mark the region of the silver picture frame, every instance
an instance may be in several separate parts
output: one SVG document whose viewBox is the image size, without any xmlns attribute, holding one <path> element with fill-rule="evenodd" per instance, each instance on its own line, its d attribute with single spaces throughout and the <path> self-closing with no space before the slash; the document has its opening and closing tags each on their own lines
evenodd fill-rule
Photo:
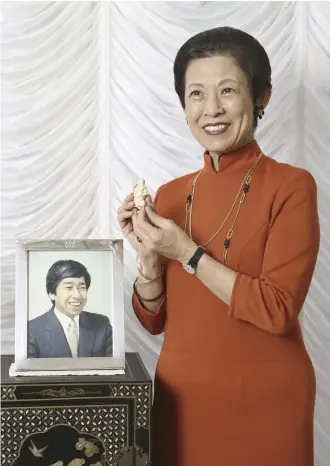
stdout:
<svg viewBox="0 0 330 466">
<path fill-rule="evenodd" d="M 125 369 L 125 342 L 124 319 L 124 301 L 123 286 L 124 276 L 123 253 L 123 239 L 51 239 L 45 240 L 21 239 L 16 241 L 16 278 L 15 301 L 15 371 L 78 371 L 120 369 Z M 28 331 L 31 314 L 29 307 L 31 289 L 33 285 L 29 276 L 31 272 L 31 263 L 36 263 L 38 257 L 42 258 L 44 254 L 51 253 L 49 257 L 80 257 L 82 251 L 85 258 L 88 250 L 88 258 L 93 261 L 93 253 L 105 263 L 109 260 L 109 283 L 104 292 L 108 294 L 105 301 L 110 304 L 109 314 L 111 318 L 112 334 L 112 356 L 66 357 L 53 357 L 45 356 L 29 357 L 28 344 Z M 40 289 L 48 298 L 45 283 L 39 283 Z M 93 284 L 93 278 L 91 274 L 91 288 Z"/>
</svg>

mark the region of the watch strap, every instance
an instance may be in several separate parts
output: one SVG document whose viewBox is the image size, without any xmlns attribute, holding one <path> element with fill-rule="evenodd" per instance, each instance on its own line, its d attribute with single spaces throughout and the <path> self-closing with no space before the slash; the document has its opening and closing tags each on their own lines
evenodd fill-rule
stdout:
<svg viewBox="0 0 330 466">
<path fill-rule="evenodd" d="M 196 271 L 197 266 L 200 259 L 206 251 L 205 250 L 203 247 L 199 246 L 189 261 L 187 265 L 191 267 Z"/>
</svg>

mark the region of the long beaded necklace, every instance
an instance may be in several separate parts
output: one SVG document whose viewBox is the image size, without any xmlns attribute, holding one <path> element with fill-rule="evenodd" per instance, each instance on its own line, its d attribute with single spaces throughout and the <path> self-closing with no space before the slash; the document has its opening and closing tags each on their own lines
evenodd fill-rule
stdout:
<svg viewBox="0 0 330 466">
<path fill-rule="evenodd" d="M 233 234 L 235 225 L 241 208 L 249 191 L 253 173 L 264 155 L 261 151 L 256 161 L 246 174 L 240 186 L 239 190 L 231 207 L 222 223 L 212 237 L 205 243 L 199 246 L 205 248 L 220 232 L 229 218 L 239 200 L 237 212 L 229 229 L 225 240 L 221 263 L 225 263 Z M 184 231 L 186 232 L 188 220 L 189 217 L 189 235 L 192 239 L 192 216 L 194 195 L 197 181 L 203 171 L 203 168 L 197 175 L 193 181 L 191 191 L 188 195 L 186 205 L 185 227 Z"/>
</svg>

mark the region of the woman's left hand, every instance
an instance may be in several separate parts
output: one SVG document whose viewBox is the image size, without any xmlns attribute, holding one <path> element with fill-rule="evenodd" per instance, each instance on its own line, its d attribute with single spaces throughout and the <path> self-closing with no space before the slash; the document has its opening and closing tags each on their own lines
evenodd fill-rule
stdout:
<svg viewBox="0 0 330 466">
<path fill-rule="evenodd" d="M 146 207 L 139 209 L 139 212 L 134 211 L 132 218 L 133 226 L 135 234 L 139 237 L 147 248 L 169 259 L 173 259 L 183 263 L 187 263 L 198 247 L 194 241 L 177 225 L 171 220 L 162 217 L 156 214 L 153 205 L 148 198 Z"/>
</svg>

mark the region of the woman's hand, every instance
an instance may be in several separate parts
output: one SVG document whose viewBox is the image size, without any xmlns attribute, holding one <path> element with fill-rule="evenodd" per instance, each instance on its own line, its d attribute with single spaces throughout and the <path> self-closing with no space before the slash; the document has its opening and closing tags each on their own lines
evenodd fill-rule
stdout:
<svg viewBox="0 0 330 466">
<path fill-rule="evenodd" d="M 141 239 L 143 244 L 147 251 L 156 253 L 169 259 L 173 259 L 183 263 L 187 263 L 197 249 L 196 243 L 178 226 L 171 220 L 162 217 L 156 214 L 153 204 L 147 198 L 147 206 L 140 209 L 138 213 L 134 211 L 131 218 L 135 234 Z"/>
<path fill-rule="evenodd" d="M 131 245 L 137 252 L 141 260 L 150 261 L 156 263 L 157 261 L 157 253 L 153 251 L 148 250 L 145 244 L 141 241 L 139 237 L 134 230 L 132 221 L 132 217 L 134 213 L 136 214 L 137 210 L 134 206 L 134 198 L 133 193 L 130 193 L 124 200 L 123 204 L 118 208 L 117 213 L 117 219 L 122 233 L 127 239 Z M 151 202 L 150 196 L 148 201 Z"/>
</svg>

